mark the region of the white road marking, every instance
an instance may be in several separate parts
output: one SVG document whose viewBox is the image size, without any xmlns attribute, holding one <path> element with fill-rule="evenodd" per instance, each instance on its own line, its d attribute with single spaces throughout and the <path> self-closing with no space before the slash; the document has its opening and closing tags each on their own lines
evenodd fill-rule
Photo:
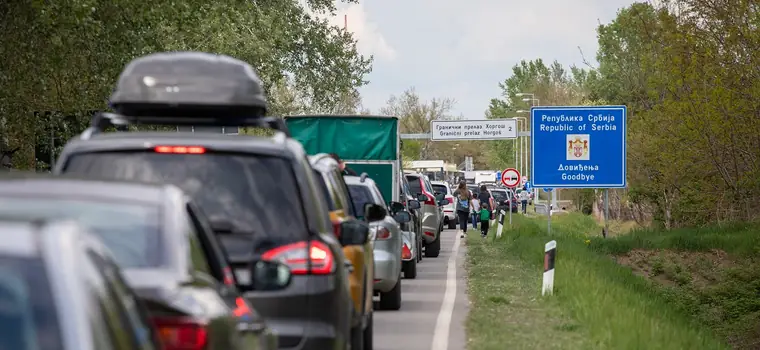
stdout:
<svg viewBox="0 0 760 350">
<path fill-rule="evenodd" d="M 457 286 L 457 276 L 456 276 L 458 252 L 460 245 L 461 237 L 458 231 L 456 233 L 456 238 L 451 255 L 448 261 L 446 286 L 442 304 L 438 316 L 433 336 L 433 340 L 431 350 L 448 350 L 448 345 L 450 334 L 450 327 L 455 303 Z"/>
</svg>

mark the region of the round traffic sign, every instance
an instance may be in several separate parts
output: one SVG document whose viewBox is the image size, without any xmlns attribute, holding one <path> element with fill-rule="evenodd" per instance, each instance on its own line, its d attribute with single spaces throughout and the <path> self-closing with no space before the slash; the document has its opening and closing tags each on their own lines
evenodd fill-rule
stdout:
<svg viewBox="0 0 760 350">
<path fill-rule="evenodd" d="M 554 189 L 552 188 L 544 188 L 542 189 L 546 192 L 550 192 Z"/>
<path fill-rule="evenodd" d="M 520 184 L 521 176 L 518 170 L 513 168 L 508 168 L 502 171 L 501 177 L 501 181 L 504 186 L 509 187 L 516 187 Z"/>
</svg>

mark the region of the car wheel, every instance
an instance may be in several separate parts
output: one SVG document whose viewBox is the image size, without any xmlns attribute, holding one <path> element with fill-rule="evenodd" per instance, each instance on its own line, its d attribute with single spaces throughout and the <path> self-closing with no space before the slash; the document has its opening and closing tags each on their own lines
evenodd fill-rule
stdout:
<svg viewBox="0 0 760 350">
<path fill-rule="evenodd" d="M 417 274 L 417 262 L 416 260 L 412 260 L 410 261 L 405 261 L 404 260 L 402 269 L 403 269 L 404 278 L 409 279 L 415 279 Z"/>
<path fill-rule="evenodd" d="M 448 229 L 456 229 L 457 224 L 456 220 L 451 220 L 451 218 L 448 222 Z"/>
<path fill-rule="evenodd" d="M 440 234 L 435 240 L 426 246 L 425 253 L 425 257 L 438 257 L 440 252 Z"/>
<path fill-rule="evenodd" d="M 370 312 L 369 314 L 366 328 L 364 329 L 363 342 L 363 350 L 372 350 L 373 348 L 373 312 Z"/>
<path fill-rule="evenodd" d="M 401 306 L 401 278 L 399 278 L 395 286 L 389 292 L 385 293 L 381 293 L 379 305 L 381 310 L 399 310 Z"/>
<path fill-rule="evenodd" d="M 360 322 L 357 326 L 351 329 L 351 343 L 350 350 L 363 350 L 364 342 L 364 331 Z"/>
</svg>

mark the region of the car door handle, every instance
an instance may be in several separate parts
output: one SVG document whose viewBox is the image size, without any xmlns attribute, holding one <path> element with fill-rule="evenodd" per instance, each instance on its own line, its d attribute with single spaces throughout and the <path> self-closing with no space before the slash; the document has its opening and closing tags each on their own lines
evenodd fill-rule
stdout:
<svg viewBox="0 0 760 350">
<path fill-rule="evenodd" d="M 349 261 L 347 261 L 344 263 L 344 267 L 350 272 L 348 273 L 352 273 L 354 272 L 354 268 L 353 264 Z"/>
<path fill-rule="evenodd" d="M 245 333 L 251 332 L 254 333 L 259 333 L 263 331 L 265 327 L 264 324 L 260 323 L 244 322 L 238 322 L 237 326 L 236 327 L 238 332 Z"/>
</svg>

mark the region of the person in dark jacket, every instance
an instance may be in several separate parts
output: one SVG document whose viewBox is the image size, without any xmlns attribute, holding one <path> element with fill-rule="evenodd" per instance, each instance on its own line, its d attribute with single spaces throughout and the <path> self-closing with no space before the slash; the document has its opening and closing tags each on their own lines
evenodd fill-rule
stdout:
<svg viewBox="0 0 760 350">
<path fill-rule="evenodd" d="M 358 174 L 353 170 L 346 166 L 346 165 L 336 153 L 330 153 L 330 156 L 338 162 L 341 171 L 343 175 L 345 175 L 358 176 Z"/>
<path fill-rule="evenodd" d="M 487 186 L 481 184 L 480 189 L 478 196 L 478 199 L 481 204 L 483 204 L 487 205 L 487 209 L 491 212 L 493 212 L 495 207 L 494 205 L 494 201 L 492 196 L 488 190 Z"/>
</svg>

